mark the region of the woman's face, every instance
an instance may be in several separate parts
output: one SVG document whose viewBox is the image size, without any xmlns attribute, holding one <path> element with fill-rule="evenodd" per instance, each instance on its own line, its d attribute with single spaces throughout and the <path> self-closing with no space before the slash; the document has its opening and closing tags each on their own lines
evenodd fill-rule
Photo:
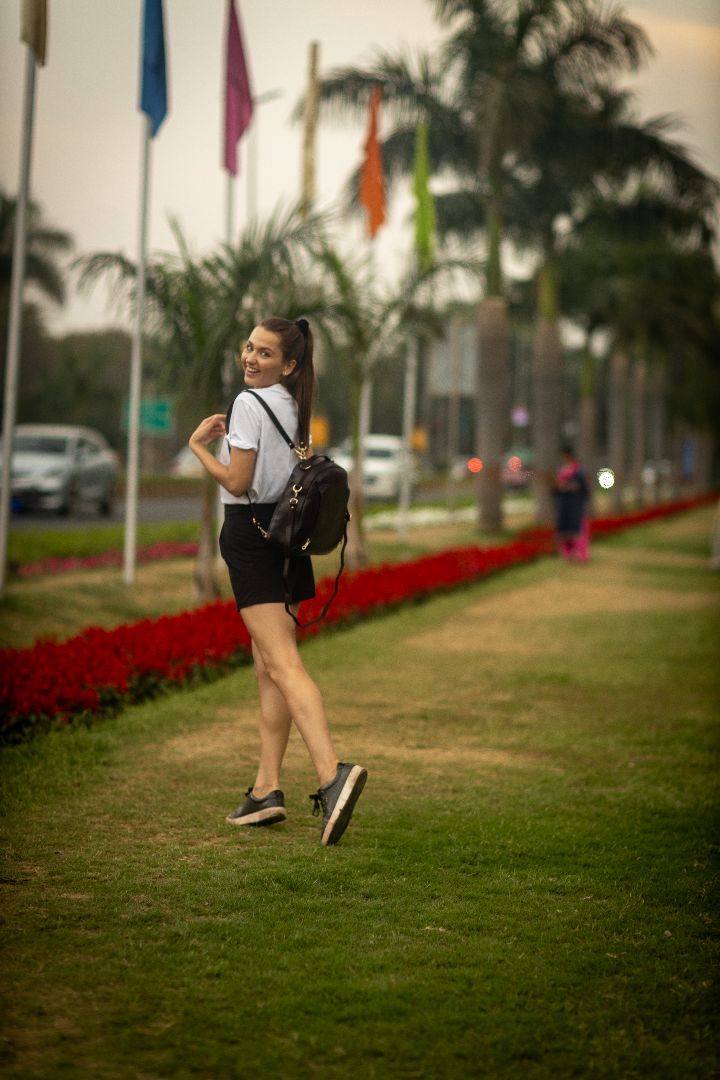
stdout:
<svg viewBox="0 0 720 1080">
<path fill-rule="evenodd" d="M 261 327 L 256 327 L 252 332 L 241 353 L 240 359 L 244 374 L 246 385 L 252 388 L 263 388 L 277 384 L 283 376 L 289 375 L 295 367 L 295 360 L 285 361 L 283 357 L 280 336 Z"/>
</svg>

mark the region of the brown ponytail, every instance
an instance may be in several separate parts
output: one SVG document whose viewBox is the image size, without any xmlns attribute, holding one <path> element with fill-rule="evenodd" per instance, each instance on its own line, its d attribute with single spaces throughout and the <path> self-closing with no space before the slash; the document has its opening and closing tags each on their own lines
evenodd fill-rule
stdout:
<svg viewBox="0 0 720 1080">
<path fill-rule="evenodd" d="M 300 319 L 293 321 L 277 317 L 270 317 L 261 321 L 259 325 L 264 329 L 277 335 L 280 341 L 284 361 L 295 360 L 295 367 L 290 374 L 281 378 L 282 385 L 286 386 L 297 402 L 298 409 L 299 440 L 302 445 L 309 446 L 310 425 L 315 387 L 315 376 L 313 362 L 314 341 L 311 327 L 306 319 Z"/>
</svg>

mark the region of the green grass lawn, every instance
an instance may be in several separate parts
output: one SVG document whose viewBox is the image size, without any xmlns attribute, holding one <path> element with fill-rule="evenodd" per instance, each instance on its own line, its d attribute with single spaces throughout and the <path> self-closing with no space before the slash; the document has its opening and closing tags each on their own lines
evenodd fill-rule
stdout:
<svg viewBox="0 0 720 1080">
<path fill-rule="evenodd" d="M 323 850 L 307 796 L 316 783 L 299 740 L 291 741 L 284 784 L 289 821 L 273 830 L 235 830 L 222 820 L 251 781 L 255 752 L 255 694 L 250 670 L 133 709 L 89 729 L 58 732 L 2 753 L 4 792 L 3 1074 L 9 1078 L 312 1077 L 442 1078 L 709 1077 L 716 1074 L 717 847 L 718 579 L 708 568 L 709 510 L 637 529 L 597 545 L 588 568 L 547 560 L 307 644 L 303 656 L 323 687 L 341 754 L 368 766 L 370 777 L 350 828 L 337 849 Z"/>
</svg>

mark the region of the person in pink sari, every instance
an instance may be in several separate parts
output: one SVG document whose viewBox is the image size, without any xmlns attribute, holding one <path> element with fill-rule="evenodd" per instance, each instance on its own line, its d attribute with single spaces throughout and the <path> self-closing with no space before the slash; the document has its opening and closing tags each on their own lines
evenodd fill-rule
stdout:
<svg viewBox="0 0 720 1080">
<path fill-rule="evenodd" d="M 587 514 L 587 505 L 589 490 L 586 476 L 571 446 L 565 445 L 562 449 L 562 463 L 555 477 L 556 537 L 560 554 L 567 560 L 584 563 L 589 560 L 589 524 Z"/>
</svg>

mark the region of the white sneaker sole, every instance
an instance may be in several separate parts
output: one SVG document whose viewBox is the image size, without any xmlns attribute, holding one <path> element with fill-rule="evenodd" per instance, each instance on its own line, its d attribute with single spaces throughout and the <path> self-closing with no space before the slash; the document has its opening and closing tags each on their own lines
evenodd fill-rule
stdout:
<svg viewBox="0 0 720 1080">
<path fill-rule="evenodd" d="M 233 825 L 269 825 L 286 820 L 287 815 L 285 809 L 281 807 L 276 806 L 263 809 L 251 814 L 244 815 L 240 817 L 227 816 L 225 821 Z"/>
<path fill-rule="evenodd" d="M 350 820 L 356 803 L 365 785 L 367 778 L 367 770 L 360 766 L 354 766 L 349 774 L 341 791 L 335 806 L 321 837 L 321 843 L 327 846 L 337 843 L 343 834 Z"/>
</svg>

